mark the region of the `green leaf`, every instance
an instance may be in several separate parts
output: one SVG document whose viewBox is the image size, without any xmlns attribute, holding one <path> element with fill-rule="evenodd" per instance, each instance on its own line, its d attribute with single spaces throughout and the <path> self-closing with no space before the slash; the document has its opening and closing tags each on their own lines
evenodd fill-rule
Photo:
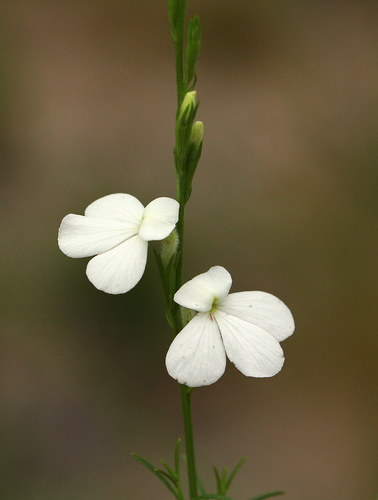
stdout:
<svg viewBox="0 0 378 500">
<path fill-rule="evenodd" d="M 280 495 L 284 495 L 286 493 L 283 491 L 276 491 L 272 492 L 269 492 L 255 496 L 247 500 L 265 500 L 265 499 Z"/>
<path fill-rule="evenodd" d="M 221 490 L 221 479 L 218 471 L 216 467 L 214 465 L 213 468 L 215 474 L 217 486 L 217 491 L 220 492 Z"/>
<path fill-rule="evenodd" d="M 136 460 L 144 466 L 149 470 L 164 483 L 166 487 L 170 490 L 177 500 L 181 500 L 180 496 L 179 495 L 175 490 L 168 480 L 162 473 L 146 460 L 134 453 L 131 453 L 135 460 Z"/>
<path fill-rule="evenodd" d="M 198 475 L 197 473 L 197 484 L 202 495 L 206 495 L 207 493 L 205 488 L 203 484 Z"/>
<path fill-rule="evenodd" d="M 218 492 L 221 494 L 225 494 L 226 492 L 226 488 L 227 470 L 227 466 L 223 467 L 221 481 L 221 491 Z"/>
<path fill-rule="evenodd" d="M 191 500 L 204 500 L 208 499 L 221 500 L 233 500 L 232 498 L 224 495 L 218 494 L 204 494 L 206 495 L 202 495 L 198 496 Z"/>
<path fill-rule="evenodd" d="M 176 443 L 175 448 L 175 471 L 178 477 L 179 477 L 179 459 L 180 461 L 179 451 L 181 440 L 180 438 L 179 438 Z"/>
<path fill-rule="evenodd" d="M 168 465 L 164 460 L 161 460 L 162 463 L 167 470 L 168 471 L 168 475 L 165 471 L 158 470 L 165 475 L 166 475 L 176 486 L 179 480 L 179 477 Z"/>
<path fill-rule="evenodd" d="M 247 457 L 243 457 L 237 464 L 231 473 L 227 480 L 227 466 L 223 467 L 222 471 L 222 475 L 220 475 L 216 467 L 213 467 L 216 479 L 217 487 L 218 494 L 225 495 L 227 492 L 236 474 L 239 470 L 245 461 Z"/>
<path fill-rule="evenodd" d="M 168 472 L 165 471 L 161 469 L 155 469 L 156 472 L 161 474 L 165 476 L 167 478 L 176 486 L 177 486 L 177 478 L 173 476 Z"/>
<path fill-rule="evenodd" d="M 226 487 L 225 492 L 227 492 L 236 474 L 239 470 L 246 460 L 246 457 L 243 457 L 238 463 L 235 467 L 234 469 L 231 473 L 226 483 Z"/>
</svg>

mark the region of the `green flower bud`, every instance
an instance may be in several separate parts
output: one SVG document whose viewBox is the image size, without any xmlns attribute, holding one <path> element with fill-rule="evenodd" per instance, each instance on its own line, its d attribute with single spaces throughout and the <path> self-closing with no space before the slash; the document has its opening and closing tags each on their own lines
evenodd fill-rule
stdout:
<svg viewBox="0 0 378 500">
<path fill-rule="evenodd" d="M 180 308 L 181 318 L 184 325 L 184 326 L 190 322 L 196 314 L 196 311 L 189 309 L 186 308 L 182 306 Z"/>
<path fill-rule="evenodd" d="M 168 265 L 172 257 L 176 254 L 179 242 L 179 238 L 176 229 L 175 229 L 162 241 L 161 246 L 161 250 L 160 254 L 163 266 L 166 268 Z"/>
<path fill-rule="evenodd" d="M 203 123 L 200 121 L 196 121 L 193 125 L 191 131 L 191 133 L 189 141 L 189 145 L 193 144 L 198 151 L 198 149 L 203 139 L 203 135 L 204 131 Z"/>
<path fill-rule="evenodd" d="M 179 118 L 184 118 L 185 120 L 186 116 L 184 115 L 189 115 L 191 110 L 195 107 L 196 101 L 196 91 L 189 91 L 191 92 L 187 92 L 185 96 L 181 105 L 180 111 Z"/>
</svg>

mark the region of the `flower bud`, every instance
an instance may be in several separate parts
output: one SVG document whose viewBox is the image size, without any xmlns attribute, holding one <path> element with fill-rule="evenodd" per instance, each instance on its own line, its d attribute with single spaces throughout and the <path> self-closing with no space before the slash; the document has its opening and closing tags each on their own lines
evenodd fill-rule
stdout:
<svg viewBox="0 0 378 500">
<path fill-rule="evenodd" d="M 181 318 L 184 326 L 190 322 L 196 314 L 196 311 L 181 306 L 180 309 Z"/>
<path fill-rule="evenodd" d="M 192 144 L 194 145 L 196 149 L 198 149 L 203 139 L 203 135 L 204 131 L 203 122 L 199 121 L 196 121 L 193 125 L 191 131 L 191 133 L 189 141 L 189 145 Z"/>
<path fill-rule="evenodd" d="M 166 268 L 169 263 L 171 258 L 176 254 L 179 242 L 179 238 L 176 229 L 175 229 L 162 241 L 161 246 L 161 250 L 160 254 L 163 266 Z"/>
<path fill-rule="evenodd" d="M 189 114 L 192 106 L 192 108 L 194 108 L 196 103 L 196 91 L 189 91 L 191 92 L 187 92 L 185 96 L 181 105 L 179 118 L 185 118 L 185 115 Z"/>
</svg>

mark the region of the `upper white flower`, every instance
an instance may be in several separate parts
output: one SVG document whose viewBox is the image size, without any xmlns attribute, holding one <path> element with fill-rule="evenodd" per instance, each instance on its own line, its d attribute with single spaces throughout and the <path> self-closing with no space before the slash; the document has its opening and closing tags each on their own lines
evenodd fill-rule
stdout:
<svg viewBox="0 0 378 500">
<path fill-rule="evenodd" d="M 148 241 L 165 239 L 172 231 L 178 219 L 179 204 L 176 200 L 164 197 L 155 199 L 145 207 L 134 197 L 128 194 L 117 193 L 102 197 L 91 204 L 86 208 L 84 216 L 71 214 L 67 215 L 63 220 L 59 229 L 58 243 L 61 250 L 69 257 L 87 257 L 96 255 L 87 265 L 87 276 L 97 289 L 113 294 L 118 294 L 127 292 L 137 284 L 142 276 L 146 265 L 148 245 Z"/>
<path fill-rule="evenodd" d="M 283 366 L 284 356 L 279 342 L 290 336 L 294 330 L 294 319 L 286 305 L 273 295 L 259 291 L 228 294 L 232 283 L 231 277 L 227 270 L 220 266 L 216 266 L 186 283 L 177 291 L 174 297 L 175 302 L 198 313 L 173 340 L 166 357 L 167 372 L 180 383 L 193 387 L 209 385 L 217 381 L 225 371 L 226 363 L 226 355 L 245 376 L 269 377 L 278 373 Z"/>
</svg>

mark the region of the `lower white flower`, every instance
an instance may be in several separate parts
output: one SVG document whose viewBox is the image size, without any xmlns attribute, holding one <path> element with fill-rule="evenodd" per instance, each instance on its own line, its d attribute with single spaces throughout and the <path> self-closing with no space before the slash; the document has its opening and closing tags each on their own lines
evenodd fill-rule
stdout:
<svg viewBox="0 0 378 500">
<path fill-rule="evenodd" d="M 179 204 L 176 200 L 164 197 L 156 199 L 145 207 L 134 197 L 128 194 L 117 193 L 102 197 L 91 204 L 85 209 L 85 216 L 70 214 L 63 219 L 59 229 L 58 242 L 60 248 L 67 256 L 76 258 L 94 256 L 88 263 L 86 272 L 89 279 L 95 287 L 108 293 L 115 294 L 125 293 L 135 286 L 142 277 L 146 265 L 148 245 L 148 241 L 165 239 L 172 231 L 178 220 Z"/>
<path fill-rule="evenodd" d="M 166 357 L 166 366 L 169 374 L 180 383 L 193 387 L 209 385 L 217 381 L 225 371 L 226 363 L 226 355 L 244 375 L 256 377 L 269 377 L 279 373 L 284 363 L 283 352 L 279 342 L 290 336 L 294 330 L 294 319 L 286 305 L 273 295 L 259 291 L 228 294 L 232 283 L 231 275 L 222 267 L 216 266 L 186 283 L 177 291 L 174 297 L 175 302 L 198 313 L 173 340 Z"/>
</svg>

